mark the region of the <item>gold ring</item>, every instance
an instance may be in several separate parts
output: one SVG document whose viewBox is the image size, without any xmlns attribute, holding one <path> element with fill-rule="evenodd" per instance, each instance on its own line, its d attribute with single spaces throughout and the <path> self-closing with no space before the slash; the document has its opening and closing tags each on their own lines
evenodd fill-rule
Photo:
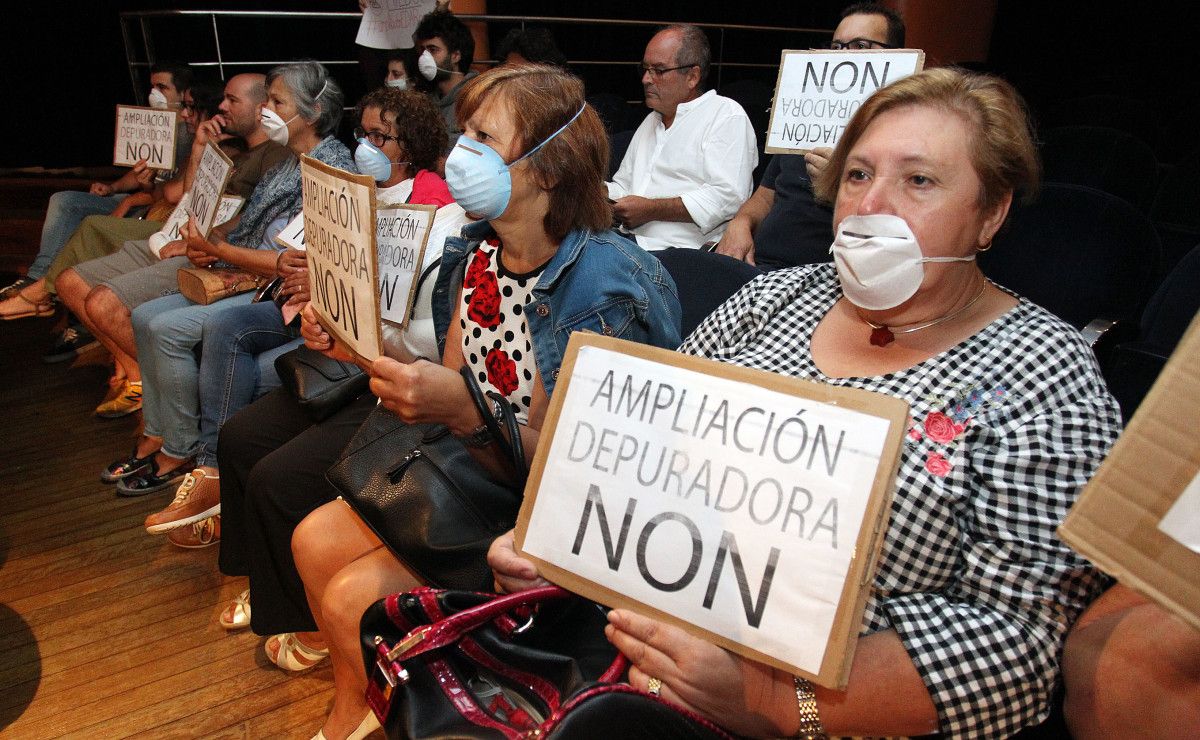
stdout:
<svg viewBox="0 0 1200 740">
<path fill-rule="evenodd" d="M 648 678 L 647 692 L 655 697 L 659 697 L 662 686 L 662 682 L 659 678 L 653 677 Z"/>
</svg>

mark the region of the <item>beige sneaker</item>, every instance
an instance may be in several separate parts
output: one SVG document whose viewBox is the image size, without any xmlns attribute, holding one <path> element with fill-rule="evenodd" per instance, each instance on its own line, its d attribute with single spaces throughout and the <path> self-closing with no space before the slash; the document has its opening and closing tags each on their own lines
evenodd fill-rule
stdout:
<svg viewBox="0 0 1200 740">
<path fill-rule="evenodd" d="M 220 496 L 219 477 L 207 475 L 203 470 L 199 468 L 188 474 L 177 490 L 174 500 L 162 511 L 149 515 L 145 521 L 145 529 L 152 534 L 162 533 L 195 523 L 220 513 Z"/>
<path fill-rule="evenodd" d="M 170 531 L 167 535 L 168 540 L 173 544 L 182 548 L 195 549 L 207 547 L 218 543 L 220 539 L 220 518 L 219 514 L 194 523 L 189 526 L 180 527 Z"/>
</svg>

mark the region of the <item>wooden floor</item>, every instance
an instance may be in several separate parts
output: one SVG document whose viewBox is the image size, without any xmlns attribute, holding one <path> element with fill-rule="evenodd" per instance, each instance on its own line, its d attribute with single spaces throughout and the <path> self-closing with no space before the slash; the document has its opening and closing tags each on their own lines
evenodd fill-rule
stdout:
<svg viewBox="0 0 1200 740">
<path fill-rule="evenodd" d="M 104 393 L 108 368 L 96 365 L 42 364 L 53 319 L 27 319 L 0 325 L 0 737 L 310 738 L 320 726 L 333 694 L 329 665 L 302 675 L 287 674 L 266 661 L 259 638 L 248 631 L 228 634 L 215 621 L 223 605 L 245 587 L 245 579 L 224 577 L 216 570 L 217 548 L 183 550 L 142 530 L 143 517 L 169 503 L 173 491 L 132 499 L 120 498 L 97 478 L 104 465 L 129 453 L 139 419 L 100 420 L 91 411 Z"/>
</svg>

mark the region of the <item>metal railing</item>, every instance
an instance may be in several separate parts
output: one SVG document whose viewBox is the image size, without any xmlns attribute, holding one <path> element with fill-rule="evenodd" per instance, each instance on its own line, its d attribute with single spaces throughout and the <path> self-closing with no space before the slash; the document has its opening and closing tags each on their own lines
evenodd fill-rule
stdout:
<svg viewBox="0 0 1200 740">
<path fill-rule="evenodd" d="M 220 78 L 226 79 L 226 68 L 273 66 L 293 60 L 254 60 L 230 58 L 222 45 L 220 20 L 229 32 L 229 22 L 256 18 L 286 20 L 313 20 L 346 21 L 348 29 L 362 17 L 358 12 L 250 11 L 219 10 L 158 10 L 154 11 L 129 11 L 120 13 L 120 23 L 131 81 L 138 100 L 143 103 L 143 79 L 139 79 L 138 71 L 155 63 L 157 56 L 150 21 L 157 19 L 208 19 L 215 54 L 212 58 L 180 59 L 195 67 L 217 68 Z M 720 87 L 725 68 L 768 70 L 776 68 L 779 62 L 757 62 L 726 59 L 726 33 L 778 34 L 824 41 L 833 31 L 828 28 L 805 28 L 739 24 L 694 23 L 700 28 L 717 31 L 717 43 L 713 44 L 711 68 L 715 74 L 715 86 Z M 536 16 L 481 15 L 459 14 L 464 22 L 479 21 L 518 25 L 523 29 L 527 24 L 631 28 L 644 29 L 664 26 L 676 21 L 638 20 Z M 578 67 L 612 66 L 631 67 L 641 64 L 639 59 L 569 59 L 568 64 Z M 357 65 L 357 59 L 336 59 L 317 59 L 326 66 Z M 352 35 L 347 34 L 346 49 L 353 49 Z M 803 48 L 811 43 L 793 44 L 786 48 Z M 493 64 L 496 60 L 477 60 L 477 64 Z M 783 49 L 785 45 L 775 45 L 774 49 Z"/>
</svg>

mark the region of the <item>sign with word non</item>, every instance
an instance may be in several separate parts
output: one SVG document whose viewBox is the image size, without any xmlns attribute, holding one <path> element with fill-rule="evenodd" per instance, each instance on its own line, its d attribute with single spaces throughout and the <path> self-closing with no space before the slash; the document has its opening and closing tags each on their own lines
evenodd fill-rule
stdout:
<svg viewBox="0 0 1200 740">
<path fill-rule="evenodd" d="M 275 236 L 276 243 L 282 246 L 286 249 L 293 249 L 301 251 L 306 251 L 305 239 L 304 218 L 302 210 Z"/>
<path fill-rule="evenodd" d="M 209 141 L 205 145 L 193 179 L 187 211 L 194 219 L 202 237 L 207 239 L 212 228 L 217 222 L 217 214 L 222 197 L 233 171 L 233 162 L 221 149 Z"/>
<path fill-rule="evenodd" d="M 914 49 L 886 50 L 835 51 L 831 50 L 783 51 L 775 91 L 765 149 L 766 153 L 803 153 L 816 148 L 835 146 L 849 121 L 864 100 L 882 86 L 922 70 L 925 52 Z"/>
<path fill-rule="evenodd" d="M 182 226 L 187 222 L 189 202 L 191 196 L 189 192 L 184 194 L 169 216 L 162 229 L 151 236 L 148 241 L 151 248 L 157 255 L 167 243 L 180 239 Z M 240 196 L 232 195 L 223 195 L 218 205 L 217 213 L 214 219 L 215 225 L 220 226 L 236 216 L 245 200 Z"/>
<path fill-rule="evenodd" d="M 416 297 L 417 280 L 424 262 L 424 253 L 438 208 L 432 205 L 406 204 L 378 209 L 377 214 L 377 228 L 376 235 L 378 258 L 381 317 L 407 328 L 413 303 Z"/>
<path fill-rule="evenodd" d="M 516 531 L 517 546 L 551 581 L 604 604 L 625 607 L 663 619 L 744 656 L 832 686 L 845 686 L 886 519 L 908 411 L 904 401 L 864 390 L 833 387 L 590 334 L 572 335 L 532 469 Z"/>
<path fill-rule="evenodd" d="M 132 166 L 143 160 L 150 169 L 171 170 L 175 168 L 176 127 L 177 115 L 175 111 L 136 106 L 117 105 L 116 110 L 116 131 L 114 147 L 113 164 L 117 166 Z"/>
<path fill-rule="evenodd" d="M 361 46 L 378 49 L 392 49 L 411 48 L 413 44 L 413 33 L 422 17 L 435 9 L 435 0 L 368 0 L 364 8 L 363 13 L 355 43 Z"/>
<path fill-rule="evenodd" d="M 311 303 L 323 327 L 359 357 L 372 362 L 382 354 L 376 239 L 375 180 L 369 176 L 353 174 L 330 166 L 308 156 L 301 156 L 304 236 L 308 260 Z"/>
</svg>

